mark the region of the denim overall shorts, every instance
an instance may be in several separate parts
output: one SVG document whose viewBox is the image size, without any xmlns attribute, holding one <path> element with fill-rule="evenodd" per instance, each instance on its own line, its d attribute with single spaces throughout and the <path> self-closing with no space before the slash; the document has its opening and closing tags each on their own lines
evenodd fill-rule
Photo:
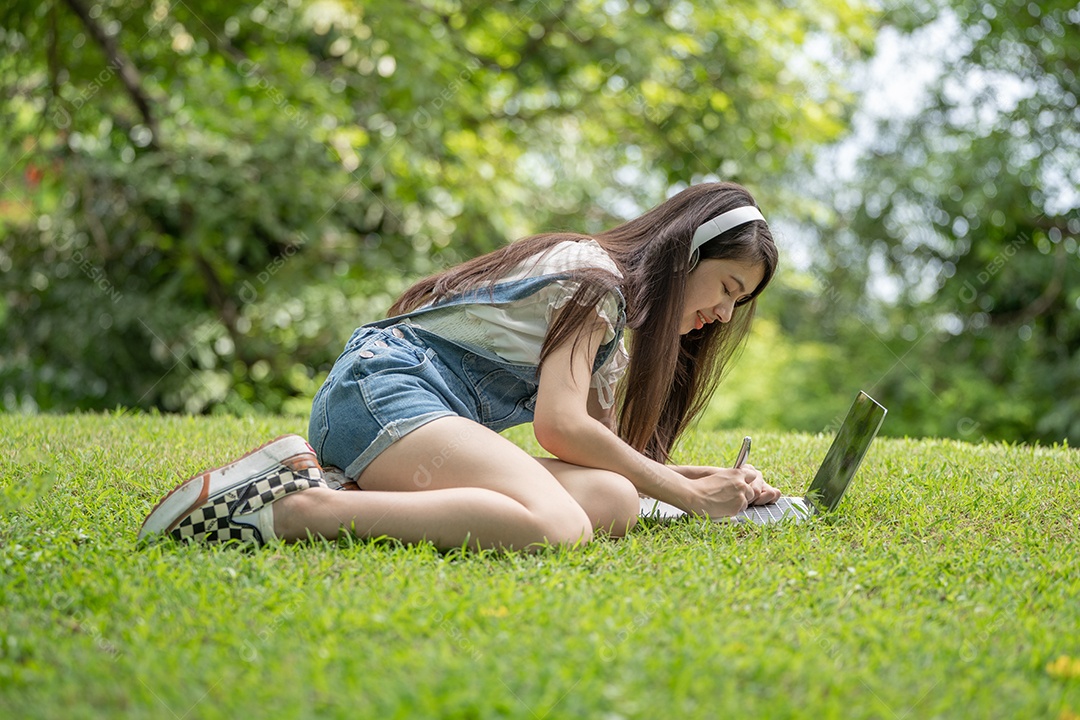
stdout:
<svg viewBox="0 0 1080 720">
<path fill-rule="evenodd" d="M 309 427 L 309 439 L 321 464 L 339 467 L 353 480 L 384 450 L 396 440 L 432 420 L 446 416 L 463 416 L 498 432 L 533 420 L 538 388 L 537 365 L 508 362 L 489 350 L 470 344 L 453 341 L 407 322 L 432 310 L 460 304 L 506 304 L 527 297 L 552 282 L 569 278 L 566 274 L 552 274 L 503 283 L 453 296 L 424 309 L 363 325 L 354 332 L 314 399 Z M 615 337 L 600 347 L 593 364 L 593 373 L 607 361 L 618 346 L 625 322 L 625 303 L 620 295 Z"/>
</svg>

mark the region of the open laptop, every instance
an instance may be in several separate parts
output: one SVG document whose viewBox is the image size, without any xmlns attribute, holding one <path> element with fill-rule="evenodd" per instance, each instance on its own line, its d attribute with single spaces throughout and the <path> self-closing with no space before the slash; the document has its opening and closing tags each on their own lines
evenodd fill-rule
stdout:
<svg viewBox="0 0 1080 720">
<path fill-rule="evenodd" d="M 864 392 L 859 392 L 804 497 L 783 496 L 775 503 L 750 507 L 730 518 L 735 521 L 765 524 L 787 519 L 798 522 L 816 514 L 825 513 L 835 510 L 881 425 L 888 410 Z M 641 498 L 641 516 L 653 518 L 669 518 L 687 515 L 683 511 L 669 504 L 649 498 Z"/>
</svg>

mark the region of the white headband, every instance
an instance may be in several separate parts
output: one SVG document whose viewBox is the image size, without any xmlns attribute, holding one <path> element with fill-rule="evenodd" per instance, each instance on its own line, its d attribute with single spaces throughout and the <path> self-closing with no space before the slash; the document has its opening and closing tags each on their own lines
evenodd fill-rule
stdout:
<svg viewBox="0 0 1080 720">
<path fill-rule="evenodd" d="M 700 246 L 726 232 L 741 225 L 757 220 L 765 221 L 764 217 L 758 208 L 753 206 L 743 206 L 723 213 L 699 226 L 693 236 L 691 245 L 690 264 L 691 270 L 695 267 L 698 261 Z"/>
</svg>

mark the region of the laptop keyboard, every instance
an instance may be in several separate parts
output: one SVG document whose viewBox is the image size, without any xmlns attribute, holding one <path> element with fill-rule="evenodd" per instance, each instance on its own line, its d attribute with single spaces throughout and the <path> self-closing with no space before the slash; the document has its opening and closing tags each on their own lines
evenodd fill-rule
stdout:
<svg viewBox="0 0 1080 720">
<path fill-rule="evenodd" d="M 794 516 L 797 520 L 805 517 L 807 513 L 801 498 L 785 497 L 780 498 L 776 503 L 750 507 L 735 516 L 735 520 L 741 520 L 764 524 L 775 522 L 788 517 Z"/>
<path fill-rule="evenodd" d="M 736 521 L 766 524 L 793 517 L 796 522 L 809 514 L 802 498 L 785 496 L 780 498 L 776 503 L 759 506 L 752 506 L 731 518 Z M 681 510 L 665 503 L 643 497 L 640 501 L 642 515 L 655 518 L 669 518 L 680 517 L 686 514 Z"/>
</svg>

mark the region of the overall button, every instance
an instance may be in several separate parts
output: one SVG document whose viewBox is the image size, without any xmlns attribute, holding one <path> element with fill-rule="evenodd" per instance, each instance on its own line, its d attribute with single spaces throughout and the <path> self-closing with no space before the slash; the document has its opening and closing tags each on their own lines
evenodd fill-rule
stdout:
<svg viewBox="0 0 1080 720">
<path fill-rule="evenodd" d="M 374 343 L 374 346 L 380 348 L 386 348 L 389 346 L 384 342 L 380 340 Z"/>
<path fill-rule="evenodd" d="M 359 352 L 359 356 L 366 359 L 374 357 L 374 353 L 369 350 L 364 350 Z"/>
<path fill-rule="evenodd" d="M 399 339 L 403 339 L 404 335 L 403 331 L 396 327 L 392 329 L 392 333 L 395 337 Z"/>
</svg>

